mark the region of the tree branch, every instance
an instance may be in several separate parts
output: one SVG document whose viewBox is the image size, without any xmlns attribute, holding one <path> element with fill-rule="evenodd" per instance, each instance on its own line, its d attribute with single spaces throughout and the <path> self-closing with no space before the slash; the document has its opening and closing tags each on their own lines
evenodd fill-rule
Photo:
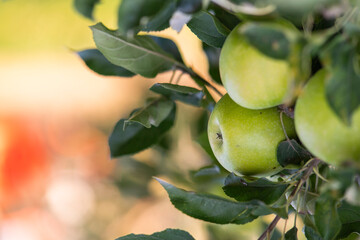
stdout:
<svg viewBox="0 0 360 240">
<path fill-rule="evenodd" d="M 304 174 L 298 182 L 296 186 L 290 194 L 288 198 L 288 203 L 291 203 L 296 195 L 299 191 L 303 185 L 309 177 L 313 171 L 314 168 L 321 162 L 320 159 L 316 158 L 310 160 L 306 169 L 304 172 Z M 277 215 L 267 228 L 263 233 L 258 239 L 259 240 L 264 240 L 268 234 L 270 234 L 276 226 L 279 220 L 280 220 L 280 216 Z"/>
<path fill-rule="evenodd" d="M 277 215 L 276 216 L 274 219 L 262 234 L 258 239 L 259 240 L 264 240 L 267 236 L 267 235 L 271 233 L 276 226 L 281 217 Z"/>
</svg>

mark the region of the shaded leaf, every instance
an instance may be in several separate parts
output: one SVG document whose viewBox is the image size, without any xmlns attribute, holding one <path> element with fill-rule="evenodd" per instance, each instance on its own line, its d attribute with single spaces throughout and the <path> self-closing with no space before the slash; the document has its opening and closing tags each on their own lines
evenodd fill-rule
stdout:
<svg viewBox="0 0 360 240">
<path fill-rule="evenodd" d="M 341 205 L 338 209 L 338 212 L 341 223 L 341 228 L 340 232 L 337 237 L 340 238 L 344 238 L 354 232 L 359 233 L 360 233 L 360 206 L 358 206 L 352 205 L 344 201 L 343 201 Z"/>
<path fill-rule="evenodd" d="M 290 42 L 284 33 L 280 30 L 271 26 L 265 24 L 257 23 L 247 23 L 241 28 L 243 35 L 247 38 L 248 42 L 261 52 L 266 55 L 272 58 L 283 60 L 287 59 L 289 55 L 290 51 Z"/>
<path fill-rule="evenodd" d="M 152 91 L 165 96 L 173 100 L 177 100 L 191 105 L 197 106 L 201 106 L 201 103 L 204 96 L 204 92 L 200 90 L 190 87 L 173 84 L 167 83 L 156 83 L 149 89 L 152 90 Z"/>
<path fill-rule="evenodd" d="M 227 36 L 231 31 L 225 27 L 216 17 L 209 13 L 204 11 L 202 11 L 196 15 L 186 24 L 196 36 L 201 40 L 207 44 L 214 47 L 221 48 Z"/>
<path fill-rule="evenodd" d="M 102 75 L 108 76 L 112 76 L 129 77 L 136 75 L 124 68 L 115 65 L 108 61 L 100 51 L 96 49 L 88 49 L 76 53 L 82 58 L 82 59 L 89 68 L 95 72 Z"/>
<path fill-rule="evenodd" d="M 222 84 L 220 76 L 219 67 L 219 60 L 221 49 L 213 47 L 210 46 L 203 42 L 203 49 L 207 57 L 208 62 L 209 66 L 209 73 L 213 81 L 214 80 L 216 83 L 221 84 Z"/>
<path fill-rule="evenodd" d="M 294 227 L 287 231 L 285 235 L 285 240 L 295 240 L 299 239 L 297 237 L 297 231 L 298 231 L 296 227 L 294 225 Z"/>
<path fill-rule="evenodd" d="M 220 168 L 216 165 L 210 165 L 212 166 L 207 166 L 200 169 L 192 172 L 194 178 L 201 178 L 210 176 L 212 177 L 221 173 Z"/>
<path fill-rule="evenodd" d="M 325 89 L 327 101 L 336 114 L 347 124 L 351 125 L 351 118 L 354 111 L 360 107 L 360 83 L 359 60 L 356 50 L 356 47 L 348 41 L 341 35 L 333 40 L 326 50 L 323 51 L 322 60 L 324 64 L 328 69 L 330 73 Z"/>
<path fill-rule="evenodd" d="M 230 31 L 234 28 L 240 23 L 240 19 L 236 16 L 232 14 L 229 14 L 229 11 L 226 10 L 218 5 L 213 3 L 214 2 L 210 2 L 210 4 L 208 8 L 208 11 L 214 13 L 215 17 L 220 20 L 220 22 L 226 26 Z"/>
<path fill-rule="evenodd" d="M 313 228 L 309 226 L 305 226 L 303 232 L 304 230 L 304 233 L 306 237 L 306 239 L 311 240 L 322 240 L 322 239 L 319 235 Z"/>
<path fill-rule="evenodd" d="M 74 6 L 77 11 L 85 17 L 90 19 L 93 20 L 93 11 L 95 6 L 99 3 L 100 3 L 100 0 L 74 0 Z"/>
<path fill-rule="evenodd" d="M 163 30 L 169 26 L 169 21 L 176 9 L 176 0 L 169 0 L 165 1 L 161 0 L 122 0 L 118 10 L 118 24 L 119 30 L 122 34 L 127 35 L 135 35 L 139 30 L 146 31 L 158 31 Z"/>
<path fill-rule="evenodd" d="M 169 54 L 175 59 L 179 62 L 183 63 L 183 60 L 178 48 L 176 44 L 171 40 L 166 38 L 155 36 L 151 36 L 151 37 L 155 42 L 157 45 L 161 47 L 163 51 Z"/>
<path fill-rule="evenodd" d="M 224 192 L 229 196 L 237 200 L 238 201 L 245 202 L 253 200 L 258 200 L 262 201 L 267 204 L 273 203 L 279 199 L 283 194 L 287 188 L 288 184 L 279 183 L 275 183 L 268 180 L 264 178 L 261 178 L 257 180 L 252 182 L 248 182 L 244 179 L 240 177 L 236 176 L 232 173 L 226 178 L 225 183 L 223 187 Z"/>
<path fill-rule="evenodd" d="M 110 136 L 109 141 L 110 151 L 112 157 L 118 157 L 123 155 L 132 154 L 136 153 L 145 149 L 156 143 L 161 139 L 162 135 L 166 132 L 173 126 L 175 118 L 176 106 L 175 108 L 175 104 L 173 108 L 167 117 L 161 123 L 158 127 L 153 127 L 147 128 L 137 122 L 133 122 L 124 129 L 124 124 L 127 119 L 121 119 L 115 126 L 113 131 Z"/>
<path fill-rule="evenodd" d="M 304 148 L 296 141 L 296 140 L 292 139 L 289 141 L 285 140 L 285 141 L 280 142 L 277 148 L 277 160 L 282 167 L 284 167 L 288 165 L 300 165 L 300 164 L 305 162 L 311 158 L 312 157 L 310 153 Z"/>
<path fill-rule="evenodd" d="M 337 207 L 337 199 L 335 199 L 328 193 L 324 193 L 316 200 L 315 207 L 315 213 L 314 218 L 316 227 L 321 236 L 324 240 L 328 240 L 335 239 L 340 230 L 341 226 L 341 222 L 338 214 Z"/>
<path fill-rule="evenodd" d="M 231 201 L 230 200 L 213 195 L 207 194 L 201 194 L 193 192 L 189 192 L 178 188 L 162 180 L 157 179 L 167 192 L 173 205 L 179 210 L 188 215 L 195 218 L 214 223 L 221 224 L 226 224 L 230 223 L 239 224 L 244 224 L 253 220 L 257 218 L 257 216 L 252 215 L 251 212 L 253 208 L 252 204 L 239 203 Z"/>
<path fill-rule="evenodd" d="M 177 64 L 176 60 L 164 51 L 148 36 L 135 36 L 134 38 L 128 39 L 111 30 L 107 29 L 101 22 L 91 27 L 96 45 L 102 54 L 112 63 L 125 68 L 132 72 L 142 75 L 142 76 L 151 78 L 156 76 L 160 72 L 168 70 Z"/>
<path fill-rule="evenodd" d="M 189 14 L 194 13 L 200 10 L 201 10 L 202 6 L 202 0 L 178 0 L 177 7 L 178 10 L 182 12 L 187 13 Z"/>
<path fill-rule="evenodd" d="M 169 116 L 170 112 L 174 109 L 175 105 L 173 101 L 165 99 L 160 98 L 153 101 L 146 106 L 133 112 L 128 120 L 125 121 L 124 125 L 124 129 L 130 124 L 134 122 L 140 123 L 142 125 L 147 128 L 149 128 L 152 126 L 159 127 L 160 124 Z"/>
<path fill-rule="evenodd" d="M 170 240 L 168 239 L 175 240 L 195 240 L 189 233 L 182 230 L 174 229 L 166 229 L 165 231 L 153 233 L 152 235 L 137 234 L 139 235 L 132 234 L 122 237 L 115 239 L 118 240 Z"/>
</svg>

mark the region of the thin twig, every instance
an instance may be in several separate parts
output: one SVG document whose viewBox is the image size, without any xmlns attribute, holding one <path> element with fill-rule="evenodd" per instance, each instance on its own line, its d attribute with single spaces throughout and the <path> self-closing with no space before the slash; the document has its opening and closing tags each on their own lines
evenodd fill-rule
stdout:
<svg viewBox="0 0 360 240">
<path fill-rule="evenodd" d="M 175 80 L 175 84 L 178 84 L 179 83 L 181 78 L 184 74 L 186 72 L 181 72 L 176 81 Z"/>
<path fill-rule="evenodd" d="M 305 169 L 304 174 L 298 182 L 298 183 L 291 193 L 290 194 L 288 198 L 288 203 L 290 204 L 299 191 L 303 185 L 307 180 L 313 171 L 314 168 L 318 166 L 318 165 L 321 161 L 319 159 L 315 158 L 313 159 L 308 161 L 307 164 L 306 171 Z M 269 233 L 271 233 L 276 226 L 281 217 L 277 215 L 267 228 L 263 233 L 258 239 L 259 240 L 264 240 Z"/>
<path fill-rule="evenodd" d="M 216 87 L 202 77 L 191 69 L 192 68 L 182 66 L 180 67 L 178 66 L 180 70 L 187 73 L 196 81 L 202 82 L 201 83 L 215 91 L 221 98 L 223 95 Z"/>
<path fill-rule="evenodd" d="M 172 72 L 172 73 L 169 83 L 172 83 L 173 80 L 175 75 L 176 69 L 175 67 Z"/>
<path fill-rule="evenodd" d="M 263 233 L 258 239 L 259 240 L 264 240 L 269 234 L 270 236 L 270 234 L 276 226 L 278 222 L 281 218 L 281 217 L 277 215 L 274 219 L 266 229 Z"/>
</svg>

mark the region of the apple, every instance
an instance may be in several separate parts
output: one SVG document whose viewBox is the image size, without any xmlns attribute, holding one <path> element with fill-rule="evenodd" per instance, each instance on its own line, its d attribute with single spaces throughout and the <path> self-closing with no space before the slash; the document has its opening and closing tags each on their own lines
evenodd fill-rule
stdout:
<svg viewBox="0 0 360 240">
<path fill-rule="evenodd" d="M 345 160 L 355 160 L 360 161 L 360 108 L 355 111 L 352 118 L 352 122 L 351 126 L 347 126 L 333 111 L 330 107 L 326 99 L 325 92 L 325 85 L 327 73 L 325 70 L 320 70 L 310 79 L 297 101 L 295 108 L 295 125 L 298 136 L 302 142 L 313 155 L 328 163 L 336 165 Z"/>
<path fill-rule="evenodd" d="M 243 29 L 247 27 L 247 24 L 240 24 L 234 28 L 227 38 L 221 51 L 219 64 L 221 80 L 230 97 L 238 104 L 249 109 L 262 109 L 271 107 L 282 104 L 288 98 L 292 87 L 291 74 L 291 70 L 288 61 L 271 58 L 262 53 L 250 44 L 242 33 Z M 255 23 L 275 28 L 281 29 L 286 29 L 285 24 L 275 23 Z"/>
<path fill-rule="evenodd" d="M 254 176 L 268 176 L 281 170 L 281 167 L 277 161 L 276 154 L 278 144 L 286 138 L 281 125 L 280 114 L 276 108 L 272 108 L 261 110 L 252 110 L 242 107 L 235 103 L 226 93 L 216 105 L 210 117 L 208 125 L 208 136 L 211 147 L 215 156 L 223 167 L 229 171 L 239 175 Z M 289 137 L 295 137 L 295 128 L 292 120 L 284 115 L 283 118 L 284 127 Z"/>
</svg>

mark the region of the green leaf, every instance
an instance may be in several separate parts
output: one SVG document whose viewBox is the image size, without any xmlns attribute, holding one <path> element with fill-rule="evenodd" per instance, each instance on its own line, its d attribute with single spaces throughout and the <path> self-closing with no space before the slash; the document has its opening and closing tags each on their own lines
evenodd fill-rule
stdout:
<svg viewBox="0 0 360 240">
<path fill-rule="evenodd" d="M 236 16 L 230 13 L 227 10 L 212 2 L 210 2 L 208 9 L 208 11 L 214 13 L 215 17 L 220 20 L 220 22 L 226 26 L 229 30 L 231 30 L 237 26 L 240 22 L 240 19 Z"/>
<path fill-rule="evenodd" d="M 303 230 L 307 240 L 323 240 L 319 235 L 313 228 L 309 226 L 305 226 Z"/>
<path fill-rule="evenodd" d="M 333 40 L 326 50 L 325 49 L 322 55 L 323 64 L 328 68 L 329 72 L 328 80 L 325 88 L 327 101 L 334 111 L 346 124 L 351 125 L 351 118 L 354 111 L 360 107 L 360 83 L 359 60 L 355 46 L 350 42 L 346 40 L 342 35 Z"/>
<path fill-rule="evenodd" d="M 100 3 L 100 0 L 74 0 L 74 6 L 77 11 L 85 17 L 90 19 L 93 20 L 93 11 L 96 4 Z"/>
<path fill-rule="evenodd" d="M 220 76 L 219 67 L 219 60 L 221 49 L 213 47 L 210 46 L 203 42 L 203 49 L 207 57 L 208 62 L 209 66 L 209 73 L 213 81 L 214 80 L 216 83 L 221 84 L 222 84 Z"/>
<path fill-rule="evenodd" d="M 273 27 L 265 24 L 251 22 L 251 23 L 244 24 L 242 28 L 242 32 L 247 39 L 249 43 L 259 50 L 259 51 L 268 56 L 272 58 L 283 60 L 287 59 L 289 55 L 290 51 L 290 42 L 286 35 L 279 29 Z"/>
<path fill-rule="evenodd" d="M 102 75 L 108 76 L 112 76 L 129 77 L 136 75 L 124 68 L 115 65 L 108 61 L 100 51 L 96 49 L 88 49 L 76 53 L 82 58 L 82 59 L 89 68 L 95 72 Z"/>
<path fill-rule="evenodd" d="M 178 188 L 162 180 L 157 179 L 167 192 L 173 205 L 179 210 L 188 215 L 195 218 L 214 223 L 221 224 L 226 224 L 230 223 L 239 224 L 244 224 L 253 220 L 258 217 L 251 214 L 252 210 L 255 207 L 251 204 L 239 203 L 231 201 L 230 200 L 213 195 L 207 194 L 202 194 L 193 192 L 189 192 Z"/>
<path fill-rule="evenodd" d="M 204 96 L 204 92 L 200 90 L 190 87 L 173 84 L 167 83 L 156 83 L 149 89 L 152 90 L 152 91 L 167 97 L 173 100 L 177 100 L 194 106 L 201 106 L 201 103 Z"/>
<path fill-rule="evenodd" d="M 294 227 L 290 229 L 290 230 L 286 232 L 285 236 L 285 240 L 295 240 L 299 239 L 297 237 L 297 231 L 298 231 L 296 227 L 294 225 Z"/>
<path fill-rule="evenodd" d="M 227 36 L 231 31 L 225 27 L 216 17 L 209 13 L 204 11 L 202 11 L 196 15 L 186 24 L 196 36 L 201 40 L 207 44 L 214 47 L 221 48 Z"/>
<path fill-rule="evenodd" d="M 189 14 L 194 13 L 200 10 L 201 10 L 202 6 L 202 0 L 178 0 L 177 7 L 178 10 L 182 12 L 187 13 Z"/>
<path fill-rule="evenodd" d="M 131 116 L 128 120 L 125 121 L 124 125 L 124 129 L 130 124 L 134 122 L 140 123 L 142 125 L 147 128 L 149 128 L 152 126 L 159 127 L 159 126 L 169 115 L 174 108 L 175 106 L 174 102 L 170 100 L 160 98 L 153 101 L 146 106 L 133 112 Z"/>
<path fill-rule="evenodd" d="M 121 119 L 115 126 L 113 131 L 110 136 L 109 141 L 110 151 L 112 157 L 118 157 L 123 155 L 132 154 L 136 153 L 145 149 L 156 143 L 161 139 L 162 135 L 166 132 L 173 126 L 175 118 L 176 108 L 175 103 L 173 108 L 167 117 L 162 121 L 158 127 L 154 127 L 147 128 L 139 123 L 135 122 L 129 123 L 124 130 L 124 126 L 126 119 Z"/>
<path fill-rule="evenodd" d="M 169 21 L 176 9 L 176 0 L 169 0 L 165 1 L 161 0 L 122 0 L 118 10 L 118 25 L 120 33 L 124 35 L 134 35 L 140 31 L 160 31 L 166 29 L 169 25 Z"/>
<path fill-rule="evenodd" d="M 343 201 L 341 205 L 338 209 L 338 213 L 340 218 L 341 224 L 341 228 L 340 232 L 337 237 L 340 238 L 344 238 L 354 232 L 359 233 L 360 233 L 360 206 L 358 206 L 352 205 L 344 201 Z"/>
<path fill-rule="evenodd" d="M 315 206 L 315 213 L 314 218 L 317 229 L 321 236 L 325 240 L 330 240 L 335 239 L 340 230 L 341 226 L 341 222 L 338 213 L 336 205 L 337 205 L 337 199 L 334 199 L 329 193 L 325 193 L 320 196 L 316 201 Z"/>
<path fill-rule="evenodd" d="M 218 177 L 221 173 L 219 166 L 215 165 L 210 165 L 212 166 L 208 166 L 198 169 L 200 170 L 194 171 L 192 171 L 192 178 L 200 180 L 201 179 L 214 178 Z"/>
<path fill-rule="evenodd" d="M 107 29 L 101 22 L 91 27 L 96 45 L 102 54 L 112 63 L 125 68 L 132 72 L 139 74 L 145 77 L 151 78 L 155 77 L 159 73 L 170 69 L 175 65 L 179 63 L 163 50 L 148 36 L 136 36 L 130 39 L 120 35 L 114 31 Z"/>
<path fill-rule="evenodd" d="M 288 165 L 300 165 L 308 160 L 312 157 L 310 153 L 304 148 L 296 141 L 296 140 L 292 139 L 289 141 L 285 140 L 285 141 L 280 142 L 277 148 L 277 160 L 282 167 L 284 167 Z"/>
<path fill-rule="evenodd" d="M 166 229 L 166 230 L 149 235 L 140 234 L 138 235 L 132 234 L 122 237 L 115 239 L 118 240 L 170 240 L 168 239 L 175 240 L 195 240 L 190 234 L 182 230 L 174 229 Z"/>
<path fill-rule="evenodd" d="M 169 54 L 175 59 L 179 62 L 183 63 L 183 60 L 178 48 L 176 44 L 171 40 L 166 38 L 155 36 L 151 36 L 151 37 L 155 42 L 157 45 L 161 47 L 163 51 Z"/>
<path fill-rule="evenodd" d="M 244 179 L 240 177 L 236 176 L 232 173 L 226 178 L 225 183 L 223 187 L 224 192 L 229 196 L 241 202 L 245 202 L 253 200 L 258 200 L 262 201 L 267 204 L 275 203 L 283 194 L 287 188 L 289 184 L 279 183 L 275 183 L 268 180 L 264 178 L 256 179 L 258 180 L 252 182 L 248 182 Z"/>
</svg>

